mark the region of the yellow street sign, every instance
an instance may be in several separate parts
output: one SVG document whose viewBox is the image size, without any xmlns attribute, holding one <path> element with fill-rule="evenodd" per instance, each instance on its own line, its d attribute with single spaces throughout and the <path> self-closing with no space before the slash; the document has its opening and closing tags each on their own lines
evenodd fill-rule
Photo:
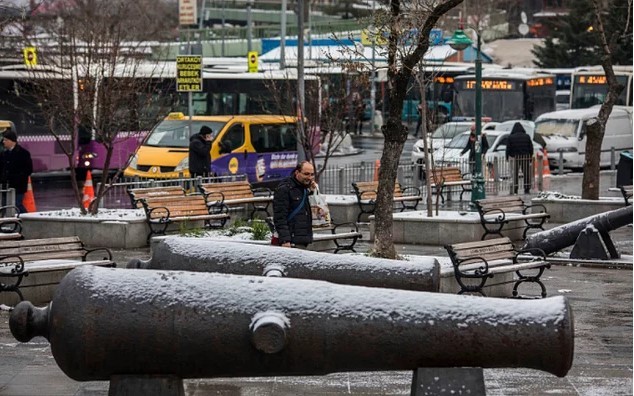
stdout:
<svg viewBox="0 0 634 396">
<path fill-rule="evenodd" d="M 257 73 L 258 71 L 258 52 L 256 51 L 252 51 L 248 52 L 248 72 L 251 73 Z"/>
<path fill-rule="evenodd" d="M 37 64 L 37 55 L 36 48 L 34 47 L 27 47 L 23 49 L 23 51 L 24 61 L 27 66 L 36 66 Z"/>
<path fill-rule="evenodd" d="M 202 56 L 198 55 L 185 55 L 176 57 L 177 79 L 177 92 L 198 92 L 202 91 Z"/>
</svg>

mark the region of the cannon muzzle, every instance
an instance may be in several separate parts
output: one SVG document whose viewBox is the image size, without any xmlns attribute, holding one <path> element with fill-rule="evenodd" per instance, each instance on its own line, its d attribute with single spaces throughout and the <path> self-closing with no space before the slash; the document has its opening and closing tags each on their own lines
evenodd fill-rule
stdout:
<svg viewBox="0 0 634 396">
<path fill-rule="evenodd" d="M 212 272 L 248 275 L 283 276 L 293 278 L 322 280 L 341 284 L 423 291 L 438 291 L 440 282 L 439 264 L 434 257 L 420 257 L 415 261 L 382 259 L 360 255 L 336 255 L 302 250 L 216 240 L 211 243 L 207 240 L 196 238 L 179 238 L 166 238 L 153 246 L 152 258 L 147 261 L 133 259 L 128 263 L 127 268 L 140 268 L 160 270 L 173 270 L 201 272 Z"/>
<path fill-rule="evenodd" d="M 411 370 L 421 367 L 527 367 L 565 376 L 573 361 L 573 323 L 570 308 L 564 296 L 535 300 L 516 300 L 340 285 L 319 281 L 171 271 L 137 271 L 86 266 L 75 269 L 62 280 L 53 300 L 46 308 L 36 309 L 28 302 L 21 302 L 11 314 L 10 329 L 18 340 L 25 341 L 34 336 L 44 336 L 50 341 L 52 353 L 61 369 L 71 378 L 81 381 L 105 380 L 117 375 L 157 375 L 193 378 L 246 376 L 313 375 L 346 371 Z"/>
</svg>

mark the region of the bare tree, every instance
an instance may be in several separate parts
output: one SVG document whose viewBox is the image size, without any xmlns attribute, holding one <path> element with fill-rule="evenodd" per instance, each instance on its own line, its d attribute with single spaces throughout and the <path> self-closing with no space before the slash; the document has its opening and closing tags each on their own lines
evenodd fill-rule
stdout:
<svg viewBox="0 0 634 396">
<path fill-rule="evenodd" d="M 584 166 L 584 171 L 582 185 L 582 198 L 595 200 L 599 199 L 600 183 L 599 171 L 600 169 L 600 159 L 602 142 L 604 137 L 606 124 L 620 93 L 625 88 L 618 83 L 612 66 L 611 55 L 620 35 L 628 31 L 628 26 L 623 26 L 622 30 L 614 32 L 610 37 L 606 37 L 602 15 L 604 11 L 602 6 L 602 2 L 598 0 L 593 0 L 593 11 L 596 19 L 594 29 L 599 38 L 601 54 L 601 64 L 605 72 L 608 85 L 608 91 L 604 102 L 601 106 L 597 117 L 587 122 L 586 160 Z M 628 7 L 628 16 L 627 20 L 631 23 L 632 8 Z"/>
<path fill-rule="evenodd" d="M 97 213 L 99 203 L 106 191 L 111 160 L 119 131 L 138 131 L 156 122 L 167 110 L 167 106 L 162 111 L 156 109 L 160 95 L 155 91 L 157 79 L 171 77 L 160 66 L 162 62 L 145 60 L 148 47 L 144 42 L 169 29 L 163 22 L 170 19 L 157 17 L 154 12 L 162 7 L 146 1 L 132 2 L 121 0 L 77 0 L 72 2 L 59 2 L 55 10 L 40 13 L 30 19 L 24 29 L 24 45 L 38 47 L 38 66 L 28 69 L 32 90 L 31 95 L 37 103 L 62 152 L 67 156 L 73 189 L 76 200 L 83 213 L 82 196 L 76 174 L 77 168 L 76 151 L 80 132 L 86 133 L 104 147 L 106 153 L 102 182 L 97 190 L 90 208 L 91 213 Z"/>
<path fill-rule="evenodd" d="M 381 128 L 385 139 L 381 162 L 378 192 L 376 201 L 374 255 L 387 258 L 396 258 L 392 231 L 393 225 L 392 211 L 394 190 L 399 160 L 408 134 L 407 128 L 401 123 L 401 113 L 408 85 L 416 64 L 421 61 L 429 46 L 429 37 L 431 29 L 435 26 L 439 19 L 450 10 L 460 4 L 464 0 L 426 1 L 403 2 L 399 0 L 390 0 L 386 18 L 388 23 L 385 27 L 389 33 L 387 49 L 388 53 L 388 76 L 387 89 L 389 100 L 389 105 L 386 124 Z M 412 38 L 413 42 L 410 51 L 404 51 L 403 33 L 413 27 L 417 27 L 417 36 Z"/>
</svg>

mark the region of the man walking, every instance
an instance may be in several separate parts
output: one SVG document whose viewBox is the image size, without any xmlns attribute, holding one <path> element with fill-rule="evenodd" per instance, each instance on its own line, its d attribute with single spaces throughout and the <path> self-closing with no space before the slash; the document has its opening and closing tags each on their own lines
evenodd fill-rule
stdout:
<svg viewBox="0 0 634 396">
<path fill-rule="evenodd" d="M 33 167 L 30 152 L 17 143 L 17 134 L 9 128 L 2 135 L 2 144 L 5 150 L 0 153 L 0 178 L 3 188 L 14 188 L 16 195 L 16 205 L 21 213 L 26 213 L 27 211 L 22 202 L 28 186 L 28 178 L 32 173 Z"/>
<path fill-rule="evenodd" d="M 281 182 L 278 186 L 274 194 L 273 206 L 274 212 L 274 227 L 278 235 L 279 245 L 285 247 L 296 247 L 305 249 L 313 241 L 312 222 L 312 215 L 308 195 L 312 194 L 316 186 L 314 179 L 314 168 L 311 163 L 307 161 L 303 161 L 296 167 L 291 176 Z"/>
<path fill-rule="evenodd" d="M 519 170 L 521 169 L 524 181 L 524 193 L 526 194 L 530 193 L 531 184 L 531 161 L 533 153 L 533 146 L 531 138 L 525 131 L 520 122 L 515 123 L 509 136 L 506 151 L 506 159 L 512 158 L 514 159 L 513 180 L 513 185 L 514 193 L 517 194 L 518 190 Z"/>
<path fill-rule="evenodd" d="M 199 176 L 206 177 L 210 175 L 211 157 L 211 149 L 213 130 L 207 126 L 202 126 L 199 133 L 195 134 L 190 137 L 189 152 L 189 170 L 191 178 L 195 178 Z"/>
</svg>

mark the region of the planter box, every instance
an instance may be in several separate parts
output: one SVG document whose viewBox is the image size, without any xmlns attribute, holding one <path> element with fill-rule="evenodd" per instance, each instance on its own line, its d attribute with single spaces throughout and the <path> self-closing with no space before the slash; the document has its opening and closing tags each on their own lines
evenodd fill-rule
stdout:
<svg viewBox="0 0 634 396">
<path fill-rule="evenodd" d="M 21 215 L 24 237 L 28 239 L 46 238 L 60 236 L 78 236 L 86 246 L 97 247 L 105 247 L 117 249 L 137 248 L 147 246 L 146 239 L 149 229 L 146 223 L 145 216 L 142 209 L 117 210 L 117 215 L 107 215 L 108 210 L 101 209 L 105 214 L 96 216 L 64 216 L 65 211 L 59 211 L 26 213 Z"/>
<path fill-rule="evenodd" d="M 621 197 L 600 197 L 600 200 L 571 199 L 559 198 L 533 198 L 531 201 L 532 204 L 540 204 L 545 206 L 547 211 L 551 216 L 549 221 L 555 223 L 569 223 L 590 216 L 624 207 L 624 199 Z"/>
<path fill-rule="evenodd" d="M 427 217 L 427 211 L 414 211 L 393 214 L 393 238 L 395 243 L 406 244 L 431 245 L 442 245 L 481 240 L 484 230 L 480 222 L 480 218 L 477 212 L 440 211 L 438 216 Z M 507 236 L 513 241 L 521 240 L 524 223 L 522 220 L 515 220 L 506 225 L 502 232 L 503 236 Z M 374 216 L 370 216 L 370 239 L 374 240 L 375 229 Z M 512 219 L 513 214 L 509 214 L 507 218 Z"/>
</svg>

